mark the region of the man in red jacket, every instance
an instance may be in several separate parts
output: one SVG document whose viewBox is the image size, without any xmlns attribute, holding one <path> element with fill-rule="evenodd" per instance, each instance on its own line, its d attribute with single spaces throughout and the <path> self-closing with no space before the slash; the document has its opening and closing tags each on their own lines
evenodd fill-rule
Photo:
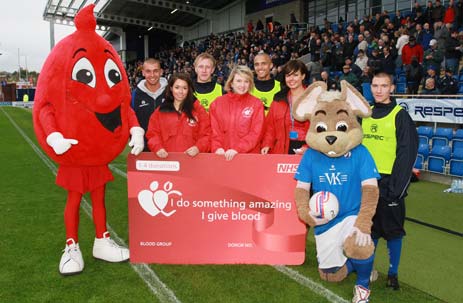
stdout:
<svg viewBox="0 0 463 303">
<path fill-rule="evenodd" d="M 410 65 L 413 57 L 415 56 L 420 64 L 422 64 L 424 55 L 424 53 L 423 49 L 421 45 L 416 43 L 416 39 L 414 36 L 410 36 L 408 44 L 405 45 L 402 50 L 402 61 L 403 65 Z"/>
</svg>

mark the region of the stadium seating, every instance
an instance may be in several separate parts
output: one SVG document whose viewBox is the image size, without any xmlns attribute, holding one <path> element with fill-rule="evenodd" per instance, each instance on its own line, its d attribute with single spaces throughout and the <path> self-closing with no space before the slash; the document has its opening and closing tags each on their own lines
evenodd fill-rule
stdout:
<svg viewBox="0 0 463 303">
<path fill-rule="evenodd" d="M 429 145 L 426 143 L 422 143 L 420 144 L 419 144 L 417 157 L 414 167 L 417 169 L 425 169 L 425 164 L 427 160 L 429 153 Z"/>
<path fill-rule="evenodd" d="M 403 66 L 398 66 L 400 67 L 396 67 L 395 73 L 397 76 L 401 74 L 404 74 L 402 67 Z"/>
<path fill-rule="evenodd" d="M 450 146 L 446 145 L 442 146 L 437 146 L 433 147 L 428 158 L 428 170 L 434 172 L 444 174 L 446 173 L 446 165 L 450 159 L 451 155 L 451 150 Z"/>
<path fill-rule="evenodd" d="M 456 149 L 455 149 L 449 162 L 449 174 L 451 175 L 463 177 L 463 148 L 458 148 Z"/>
<path fill-rule="evenodd" d="M 452 151 L 454 151 L 458 148 L 463 148 L 463 129 L 457 129 L 452 139 Z"/>
<path fill-rule="evenodd" d="M 406 91 L 406 83 L 397 83 L 396 86 L 396 93 L 400 94 L 404 94 Z"/>
<path fill-rule="evenodd" d="M 430 138 L 432 137 L 433 133 L 433 128 L 429 126 L 419 126 L 417 129 L 418 134 L 419 136 L 419 140 L 420 144 L 423 143 L 429 144 Z"/>
<path fill-rule="evenodd" d="M 437 127 L 432 137 L 432 147 L 434 147 L 440 145 L 449 145 L 450 141 L 453 137 L 453 130 L 454 129 L 450 128 Z"/>
<path fill-rule="evenodd" d="M 363 95 L 367 101 L 371 104 L 375 103 L 374 102 L 374 98 L 371 91 L 371 84 L 366 82 L 367 83 L 362 83 L 362 89 Z"/>
<path fill-rule="evenodd" d="M 406 83 L 407 79 L 406 81 L 406 78 L 404 74 L 399 74 L 397 78 L 397 84 L 400 83 Z"/>
</svg>

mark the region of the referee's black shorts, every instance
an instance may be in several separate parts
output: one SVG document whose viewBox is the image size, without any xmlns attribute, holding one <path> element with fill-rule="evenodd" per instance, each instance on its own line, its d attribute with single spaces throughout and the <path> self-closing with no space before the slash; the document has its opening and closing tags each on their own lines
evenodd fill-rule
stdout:
<svg viewBox="0 0 463 303">
<path fill-rule="evenodd" d="M 373 239 L 383 238 L 387 240 L 403 237 L 405 234 L 404 226 L 405 214 L 405 205 L 404 198 L 391 202 L 387 202 L 380 197 L 377 206 L 376 213 L 373 218 L 373 222 L 372 231 L 371 235 Z"/>
</svg>

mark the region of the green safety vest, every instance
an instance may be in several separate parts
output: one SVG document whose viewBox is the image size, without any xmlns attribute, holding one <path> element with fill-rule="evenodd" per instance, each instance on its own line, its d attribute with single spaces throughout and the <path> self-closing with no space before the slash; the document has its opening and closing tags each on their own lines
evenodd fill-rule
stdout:
<svg viewBox="0 0 463 303">
<path fill-rule="evenodd" d="M 208 111 L 211 103 L 218 97 L 222 95 L 222 87 L 220 84 L 216 83 L 214 88 L 211 92 L 202 94 L 195 92 L 194 94 L 198 100 L 199 100 L 201 105 Z"/>
<path fill-rule="evenodd" d="M 266 115 L 270 107 L 271 103 L 273 102 L 274 96 L 277 93 L 281 90 L 280 83 L 279 81 L 275 80 L 274 83 L 274 88 L 269 91 L 265 92 L 259 91 L 255 86 L 251 92 L 252 95 L 260 99 L 264 105 L 265 113 Z"/>
<path fill-rule="evenodd" d="M 396 151 L 397 143 L 395 122 L 397 113 L 403 108 L 400 105 L 396 105 L 390 113 L 384 117 L 379 119 L 375 119 L 371 117 L 362 120 L 363 138 L 362 144 L 367 147 L 373 158 L 374 159 L 379 172 L 383 174 L 391 174 L 396 155 Z"/>
</svg>

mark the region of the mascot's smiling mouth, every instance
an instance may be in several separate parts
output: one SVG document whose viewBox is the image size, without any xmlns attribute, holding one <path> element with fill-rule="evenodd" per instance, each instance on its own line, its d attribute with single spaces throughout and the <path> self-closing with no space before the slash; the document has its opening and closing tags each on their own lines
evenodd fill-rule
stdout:
<svg viewBox="0 0 463 303">
<path fill-rule="evenodd" d="M 111 112 L 103 114 L 101 113 L 95 113 L 96 117 L 105 128 L 112 132 L 122 124 L 121 119 L 121 109 L 119 105 L 116 109 Z"/>
</svg>

